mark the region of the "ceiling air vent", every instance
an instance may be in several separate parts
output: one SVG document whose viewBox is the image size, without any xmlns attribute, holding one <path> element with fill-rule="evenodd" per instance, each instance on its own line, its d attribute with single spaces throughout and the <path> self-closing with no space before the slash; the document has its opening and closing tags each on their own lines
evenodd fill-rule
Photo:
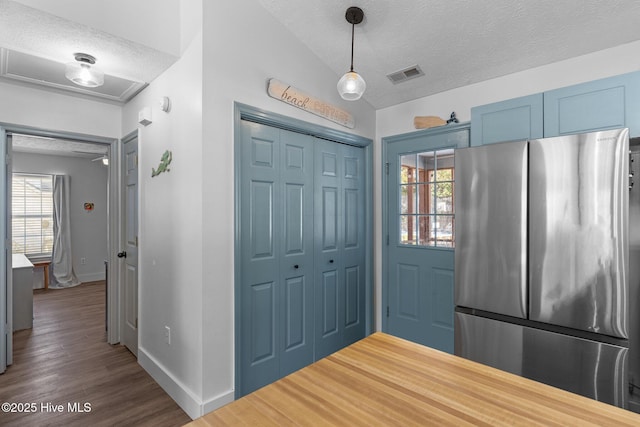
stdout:
<svg viewBox="0 0 640 427">
<path fill-rule="evenodd" d="M 396 84 L 415 78 L 425 75 L 418 65 L 414 65 L 405 69 L 386 75 L 391 81 L 392 83 Z"/>
</svg>

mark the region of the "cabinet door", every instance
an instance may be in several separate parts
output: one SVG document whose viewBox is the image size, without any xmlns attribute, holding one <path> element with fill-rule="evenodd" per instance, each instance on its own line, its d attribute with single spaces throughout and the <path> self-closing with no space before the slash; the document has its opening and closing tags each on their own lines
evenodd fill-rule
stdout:
<svg viewBox="0 0 640 427">
<path fill-rule="evenodd" d="M 543 134 L 543 94 L 536 94 L 471 108 L 471 146 L 476 146 L 500 142 L 542 138 Z"/>
<path fill-rule="evenodd" d="M 544 136 L 548 137 L 627 127 L 630 129 L 630 136 L 640 135 L 640 73 L 635 72 L 550 91 L 544 93 Z"/>
</svg>

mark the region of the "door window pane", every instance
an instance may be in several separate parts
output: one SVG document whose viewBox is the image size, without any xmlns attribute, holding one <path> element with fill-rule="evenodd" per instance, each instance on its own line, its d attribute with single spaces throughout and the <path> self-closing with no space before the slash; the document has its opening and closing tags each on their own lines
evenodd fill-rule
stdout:
<svg viewBox="0 0 640 427">
<path fill-rule="evenodd" d="M 440 214 L 453 214 L 453 182 L 448 182 L 446 183 L 439 183 L 435 185 L 435 213 Z"/>
<path fill-rule="evenodd" d="M 415 245 L 417 244 L 415 224 L 415 216 L 411 215 L 401 215 L 400 218 L 400 239 L 402 244 L 409 245 Z"/>
<path fill-rule="evenodd" d="M 454 179 L 453 149 L 440 150 L 399 155 L 400 167 L 400 198 L 399 202 L 400 244 L 427 246 L 453 247 L 454 213 Z"/>
<path fill-rule="evenodd" d="M 401 168 L 400 167 L 401 172 L 400 183 L 403 184 L 413 183 L 416 182 L 415 176 L 416 168 L 416 155 L 414 154 L 400 156 Z"/>
<path fill-rule="evenodd" d="M 416 205 L 416 185 L 412 184 L 408 185 L 402 185 L 400 188 L 400 214 L 412 214 L 416 212 L 415 203 Z"/>
<path fill-rule="evenodd" d="M 454 237 L 454 219 L 453 215 L 437 215 L 437 221 L 434 225 L 435 230 L 434 237 L 436 242 L 436 246 L 447 247 L 453 247 Z"/>
</svg>

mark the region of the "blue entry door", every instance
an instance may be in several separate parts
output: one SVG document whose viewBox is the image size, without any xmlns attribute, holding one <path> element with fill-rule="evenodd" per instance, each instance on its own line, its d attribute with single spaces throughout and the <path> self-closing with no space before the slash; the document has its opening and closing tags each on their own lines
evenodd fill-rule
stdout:
<svg viewBox="0 0 640 427">
<path fill-rule="evenodd" d="M 454 320 L 454 249 L 455 221 L 453 208 L 455 171 L 453 161 L 454 148 L 468 146 L 469 134 L 467 129 L 440 133 L 430 135 L 421 133 L 413 137 L 386 140 L 387 172 L 385 176 L 388 195 L 386 220 L 388 232 L 384 270 L 386 305 L 383 309 L 385 332 L 453 354 L 454 336 L 453 332 Z"/>
<path fill-rule="evenodd" d="M 313 247 L 313 176 L 314 170 L 312 137 L 250 122 L 242 121 L 242 158 L 240 163 L 241 209 L 239 230 L 241 234 L 240 335 L 241 357 L 239 395 L 244 395 L 313 362 L 313 274 L 314 270 Z"/>
<path fill-rule="evenodd" d="M 315 139 L 315 184 L 315 232 L 314 237 L 316 266 L 315 271 L 315 349 L 316 361 L 364 337 L 365 333 L 365 214 L 364 210 L 365 198 L 364 149 L 319 139 Z"/>
</svg>

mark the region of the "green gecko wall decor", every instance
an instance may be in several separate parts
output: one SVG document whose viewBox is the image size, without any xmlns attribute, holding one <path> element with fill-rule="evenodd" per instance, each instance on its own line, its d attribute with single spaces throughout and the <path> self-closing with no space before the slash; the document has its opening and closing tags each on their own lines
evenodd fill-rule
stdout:
<svg viewBox="0 0 640 427">
<path fill-rule="evenodd" d="M 161 161 L 157 169 L 152 168 L 152 172 L 151 177 L 154 177 L 158 175 L 163 172 L 168 172 L 170 171 L 169 167 L 168 167 L 172 160 L 172 155 L 171 151 L 167 150 L 162 154 Z"/>
</svg>

